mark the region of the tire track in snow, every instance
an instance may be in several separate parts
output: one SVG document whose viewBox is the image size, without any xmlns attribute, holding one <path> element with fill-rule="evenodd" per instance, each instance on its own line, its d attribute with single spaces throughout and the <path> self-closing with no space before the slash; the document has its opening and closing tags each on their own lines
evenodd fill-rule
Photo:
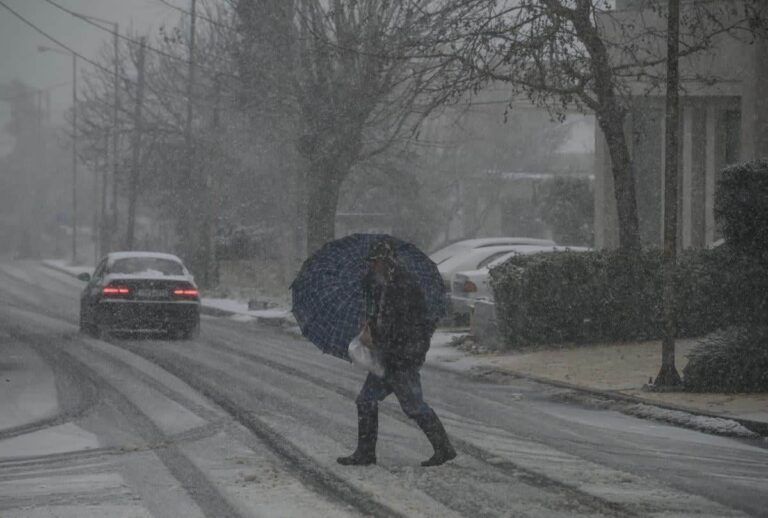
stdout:
<svg viewBox="0 0 768 518">
<path fill-rule="evenodd" d="M 554 496 L 571 500 L 581 506 L 589 509 L 589 514 L 596 513 L 600 515 L 630 517 L 637 515 L 632 510 L 613 502 L 604 500 L 510 462 L 488 462 L 494 455 L 474 445 L 453 439 L 460 450 L 477 461 L 493 474 L 500 475 L 507 483 L 522 482 L 535 489 L 550 492 Z M 207 364 L 201 363 L 199 359 L 173 351 L 159 349 L 151 346 L 147 347 L 131 342 L 121 342 L 121 345 L 170 371 L 210 397 L 210 392 L 222 392 L 212 384 L 201 381 L 196 384 L 208 386 L 198 386 L 188 378 L 197 370 L 200 380 L 211 378 L 213 373 L 222 378 L 234 378 L 231 374 Z M 212 340 L 217 350 L 221 349 L 239 358 L 254 362 L 283 374 L 287 374 L 335 393 L 347 399 L 353 399 L 357 394 L 327 381 L 306 374 L 294 368 L 269 359 L 257 354 L 240 351 L 229 346 L 220 340 Z M 441 492 L 434 488 L 426 493 L 437 501 L 463 515 L 478 515 L 477 511 L 470 512 L 460 497 Z M 217 394 L 227 405 L 250 420 L 261 421 L 251 413 L 241 408 L 230 398 L 222 394 Z M 411 426 L 410 420 L 398 411 L 380 408 L 383 413 L 394 419 Z M 258 386 L 251 386 L 249 392 L 262 393 L 261 401 L 274 395 L 261 391 Z M 283 449 L 286 440 L 275 433 L 275 438 L 279 440 L 277 446 Z M 317 421 L 322 421 L 324 417 L 316 415 Z M 292 445 L 287 446 L 292 449 L 297 449 Z M 268 430 L 270 425 L 263 424 Z M 317 463 L 310 458 L 309 462 Z"/>
<path fill-rule="evenodd" d="M 97 386 L 84 380 L 78 379 L 75 373 L 65 368 L 61 364 L 48 362 L 49 366 L 53 372 L 57 391 L 59 395 L 59 412 L 55 415 L 36 420 L 28 423 L 0 430 L 0 441 L 60 425 L 85 416 L 91 411 L 100 399 L 100 394 Z M 0 325 L 9 332 L 10 337 L 20 341 L 24 345 L 30 345 L 21 337 L 13 333 L 13 325 L 7 321 L 4 316 L 0 316 Z"/>
<path fill-rule="evenodd" d="M 498 462 L 496 455 L 482 448 L 455 437 L 450 438 L 459 451 L 472 456 L 486 465 L 489 469 L 500 472 L 519 480 L 522 472 L 524 481 L 535 487 L 559 489 L 583 505 L 587 505 L 599 512 L 606 512 L 617 516 L 628 517 L 637 516 L 635 512 L 619 504 L 605 500 L 580 490 L 575 487 L 530 470 L 511 461 Z M 290 366 L 255 353 L 243 351 L 229 345 L 221 340 L 214 340 L 216 347 L 225 350 L 229 353 L 244 359 L 256 362 L 283 373 L 309 382 L 353 401 L 357 396 L 357 392 L 346 389 L 338 385 Z M 389 417 L 404 423 L 410 424 L 410 419 L 399 411 L 384 407 L 380 407 L 380 411 Z M 487 461 L 494 458 L 493 462 Z"/>
<path fill-rule="evenodd" d="M 230 416 L 250 431 L 275 453 L 288 462 L 289 471 L 307 486 L 336 502 L 352 506 L 364 514 L 385 517 L 403 517 L 404 515 L 373 499 L 351 486 L 344 480 L 325 470 L 294 448 L 286 448 L 282 437 L 223 397 L 216 398 L 200 390 L 183 375 L 183 371 L 176 372 L 157 362 L 153 362 L 183 381 L 218 405 Z M 215 510 L 209 513 L 206 509 L 213 505 L 217 509 L 229 506 L 218 492 L 215 498 L 211 493 L 217 491 L 211 486 L 208 491 L 191 490 L 198 486 L 210 485 L 204 475 L 185 457 L 178 450 L 175 455 L 162 454 L 175 446 L 155 449 L 158 456 L 206 514 L 211 517 L 222 518 L 240 515 Z M 79 379 L 97 384 L 98 374 L 70 354 L 60 351 L 48 351 L 47 360 L 83 374 Z M 105 391 L 109 397 L 116 397 L 122 400 L 120 406 L 126 415 L 141 415 L 140 410 L 115 389 L 102 380 L 109 387 Z M 45 337 L 38 337 L 37 341 L 16 326 L 12 326 L 11 333 L 18 339 L 23 339 L 37 350 L 42 356 L 46 356 L 38 347 L 45 347 Z M 142 414 L 142 428 L 150 430 L 149 437 L 143 436 L 148 442 L 163 443 L 161 431 Z M 29 311 L 37 311 L 58 320 L 62 317 L 30 307 Z M 196 477 L 185 477 L 184 471 L 198 472 Z M 177 464 L 187 464 L 187 469 L 171 469 Z M 142 374 L 142 381 L 149 381 L 150 377 Z M 177 396 L 173 400 L 180 402 L 186 400 Z M 198 496 L 198 492 L 207 494 L 212 497 Z M 75 339 L 81 345 L 92 347 Z M 69 341 L 73 341 L 73 336 L 68 336 Z"/>
<path fill-rule="evenodd" d="M 286 468 L 306 486 L 340 503 L 352 506 L 364 514 L 380 517 L 404 517 L 405 515 L 378 501 L 319 464 L 293 444 L 288 441 L 268 424 L 240 406 L 206 378 L 210 377 L 210 368 L 206 366 L 197 376 L 193 376 L 195 368 L 189 359 L 177 356 L 174 360 L 161 356 L 158 351 L 151 351 L 126 342 L 120 342 L 121 346 L 159 366 L 174 375 L 211 400 L 257 437 L 262 442 L 286 462 Z M 202 363 L 195 366 L 202 367 Z"/>
<path fill-rule="evenodd" d="M 177 445 L 166 442 L 169 438 L 130 400 L 111 385 L 89 366 L 70 353 L 50 345 L 45 337 L 25 332 L 14 326 L 10 331 L 13 335 L 29 344 L 45 359 L 52 364 L 58 364 L 70 372 L 77 372 L 79 380 L 98 386 L 105 399 L 110 400 L 118 410 L 135 424 L 136 431 L 145 443 L 158 445 L 153 451 L 207 518 L 242 518 L 241 514 L 234 507 L 196 465 L 180 451 Z"/>
</svg>

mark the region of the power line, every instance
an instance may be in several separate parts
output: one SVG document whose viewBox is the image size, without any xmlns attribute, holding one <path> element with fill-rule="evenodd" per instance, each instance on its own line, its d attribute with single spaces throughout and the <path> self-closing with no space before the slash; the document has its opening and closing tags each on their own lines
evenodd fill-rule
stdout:
<svg viewBox="0 0 768 518">
<path fill-rule="evenodd" d="M 111 75 L 113 74 L 113 70 L 110 69 L 76 51 L 53 36 L 52 36 L 32 22 L 10 7 L 4 0 L 0 0 L 0 6 L 8 11 L 25 24 L 47 39 L 76 56 L 82 60 Z M 157 121 L 161 122 L 165 122 L 164 118 L 150 110 L 144 110 Z M 136 85 L 136 80 L 121 74 L 118 76 L 122 81 Z"/>
<path fill-rule="evenodd" d="M 27 19 L 7 5 L 3 0 L 0 0 L 0 6 L 4 8 L 21 21 L 46 38 L 66 50 L 88 63 L 96 67 L 109 72 L 112 73 L 110 70 L 89 58 L 81 54 L 59 40 L 49 34 Z"/>
<path fill-rule="evenodd" d="M 70 47 L 54 37 L 27 19 L 7 5 L 4 0 L 0 0 L 0 7 L 3 7 L 21 21 L 46 38 L 86 62 L 96 67 L 97 68 L 107 72 L 111 75 L 113 71 L 79 53 Z M 120 74 L 120 78 L 124 81 L 135 84 L 136 81 Z M 162 117 L 154 113 L 147 110 L 156 120 L 163 121 Z"/>
<path fill-rule="evenodd" d="M 230 30 L 233 28 L 228 25 L 208 17 L 195 13 L 196 17 L 205 21 L 213 25 Z M 184 14 L 191 17 L 191 12 L 188 10 L 173 4 L 169 1 L 165 0 L 155 0 L 168 7 Z"/>
<path fill-rule="evenodd" d="M 51 0 L 43 0 L 47 3 L 58 9 L 95 27 L 101 30 L 112 34 L 112 30 L 105 27 L 91 20 L 89 16 L 71 10 Z M 144 48 L 159 55 L 184 63 L 188 63 L 189 59 L 174 55 L 146 44 Z M 198 64 L 199 68 L 215 75 L 221 75 L 239 79 L 236 75 L 225 72 L 221 72 Z M 140 42 L 132 38 L 118 33 L 118 37 L 126 41 L 135 45 L 140 45 Z"/>
</svg>

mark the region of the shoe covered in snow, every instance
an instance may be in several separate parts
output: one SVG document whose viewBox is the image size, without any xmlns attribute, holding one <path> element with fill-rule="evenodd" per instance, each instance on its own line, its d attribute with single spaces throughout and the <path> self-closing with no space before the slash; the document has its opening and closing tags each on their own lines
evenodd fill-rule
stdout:
<svg viewBox="0 0 768 518">
<path fill-rule="evenodd" d="M 352 455 L 344 457 L 337 458 L 337 462 L 342 465 L 363 466 L 371 465 L 376 464 L 376 456 L 373 454 L 366 454 L 355 451 Z"/>
<path fill-rule="evenodd" d="M 364 466 L 376 464 L 376 455 L 375 455 L 378 430 L 378 410 L 376 405 L 364 405 L 358 407 L 358 445 L 355 451 L 352 455 L 338 458 L 337 462 L 342 465 Z"/>
<path fill-rule="evenodd" d="M 435 452 L 433 456 L 427 460 L 422 462 L 420 466 L 427 467 L 438 466 L 443 464 L 457 457 L 457 453 L 449 443 L 447 449 L 442 449 L 439 451 Z"/>
<path fill-rule="evenodd" d="M 417 417 L 416 422 L 424 432 L 434 449 L 434 455 L 429 459 L 421 463 L 421 466 L 426 467 L 438 466 L 455 458 L 457 454 L 451 443 L 443 426 L 440 420 L 434 412 L 430 410 L 429 412 Z"/>
</svg>

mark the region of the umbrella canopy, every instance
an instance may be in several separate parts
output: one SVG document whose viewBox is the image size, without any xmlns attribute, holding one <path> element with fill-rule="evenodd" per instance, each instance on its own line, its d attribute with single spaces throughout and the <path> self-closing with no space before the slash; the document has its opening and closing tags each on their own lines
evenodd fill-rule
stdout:
<svg viewBox="0 0 768 518">
<path fill-rule="evenodd" d="M 414 245 L 384 234 L 354 234 L 328 243 L 306 260 L 292 285 L 292 310 L 304 335 L 324 352 L 348 360 L 347 348 L 350 342 L 360 331 L 360 327 L 365 317 L 365 295 L 363 289 L 363 280 L 368 271 L 367 258 L 371 245 L 383 239 L 387 239 L 394 243 L 398 264 L 416 277 L 425 297 L 428 318 L 437 321 L 445 315 L 447 308 L 443 281 L 434 262 Z"/>
</svg>

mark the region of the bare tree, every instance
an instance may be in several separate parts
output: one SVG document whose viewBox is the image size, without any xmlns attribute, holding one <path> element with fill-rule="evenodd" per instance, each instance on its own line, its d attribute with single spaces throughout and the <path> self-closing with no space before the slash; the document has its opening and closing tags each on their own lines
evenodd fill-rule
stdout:
<svg viewBox="0 0 768 518">
<path fill-rule="evenodd" d="M 421 13 L 418 8 L 431 2 L 393 2 L 337 0 L 298 0 L 277 4 L 240 0 L 238 12 L 244 39 L 267 33 L 265 19 L 283 30 L 272 50 L 286 59 L 282 67 L 265 66 L 265 76 L 277 79 L 278 90 L 261 88 L 261 94 L 269 94 L 274 106 L 283 107 L 293 124 L 287 133 L 298 153 L 297 163 L 300 170 L 297 179 L 306 208 L 306 248 L 309 253 L 334 237 L 336 213 L 341 186 L 358 165 L 387 150 L 395 143 L 408 136 L 419 117 L 417 104 L 429 77 L 428 67 L 403 52 L 406 42 L 416 34 Z M 263 62 L 264 46 L 241 58 L 241 73 L 248 84 L 254 62 Z M 252 16 L 253 12 L 261 12 L 262 16 Z"/>
<path fill-rule="evenodd" d="M 130 139 L 135 130 L 133 113 L 138 100 L 137 77 L 139 36 L 121 36 L 118 74 L 123 101 L 120 105 L 119 125 L 124 134 L 121 163 L 125 164 L 136 149 L 138 175 L 135 184 L 137 201 L 128 205 L 136 205 L 175 222 L 180 235 L 186 236 L 176 247 L 206 286 L 214 271 L 212 244 L 220 204 L 213 199 L 221 192 L 220 185 L 229 178 L 227 173 L 238 167 L 235 159 L 237 138 L 222 138 L 222 132 L 236 135 L 237 116 L 222 122 L 222 114 L 231 104 L 233 85 L 238 82 L 231 57 L 230 12 L 223 8 L 206 12 L 207 23 L 197 30 L 198 41 L 193 58 L 196 65 L 195 91 L 192 96 L 194 118 L 190 121 L 186 116 L 190 94 L 187 81 L 189 61 L 183 27 L 161 28 L 159 37 L 148 40 L 145 53 L 142 131 L 146 138 Z M 113 77 L 107 64 L 112 60 L 111 49 L 106 49 L 100 61 L 106 64 L 91 71 L 82 92 L 80 125 L 86 148 L 102 146 L 102 136 L 113 124 L 111 120 Z M 190 137 L 197 152 L 191 172 L 185 165 Z M 129 189 L 124 167 L 120 178 L 115 178 L 123 194 Z M 91 152 L 91 163 L 100 158 Z"/>
</svg>

